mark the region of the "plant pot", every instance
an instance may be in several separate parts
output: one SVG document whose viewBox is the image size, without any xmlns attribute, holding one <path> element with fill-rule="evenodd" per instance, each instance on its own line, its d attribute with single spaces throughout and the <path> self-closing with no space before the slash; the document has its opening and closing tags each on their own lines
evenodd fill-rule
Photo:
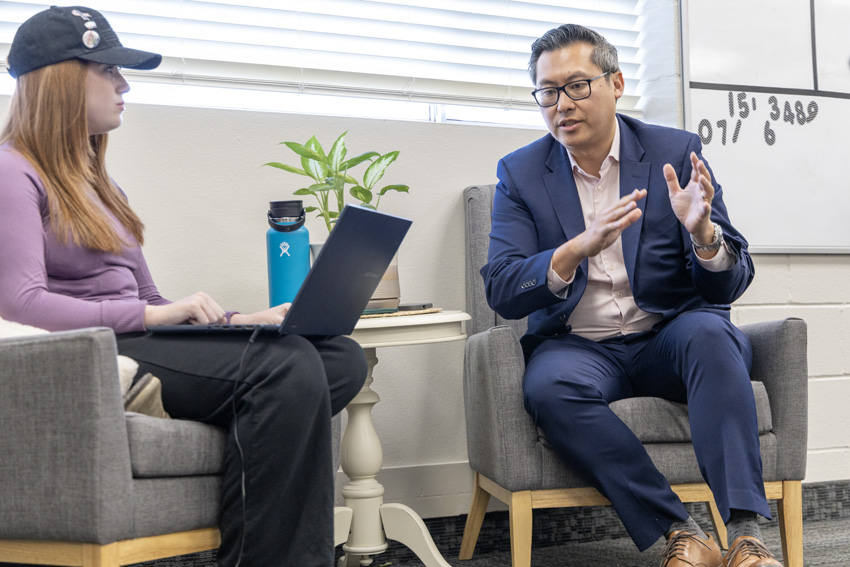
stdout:
<svg viewBox="0 0 850 567">
<path fill-rule="evenodd" d="M 400 290 L 398 270 L 398 252 L 393 257 L 388 267 L 366 307 L 364 311 L 377 310 L 397 309 L 400 303 Z M 312 262 L 317 257 L 324 243 L 310 243 Z"/>
</svg>

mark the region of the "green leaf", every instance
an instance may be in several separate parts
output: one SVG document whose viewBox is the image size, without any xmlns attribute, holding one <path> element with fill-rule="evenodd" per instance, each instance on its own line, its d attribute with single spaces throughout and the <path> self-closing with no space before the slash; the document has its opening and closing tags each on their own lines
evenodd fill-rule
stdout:
<svg viewBox="0 0 850 567">
<path fill-rule="evenodd" d="M 275 162 L 270 162 L 262 165 L 266 166 L 270 166 L 293 173 L 305 176 L 309 175 L 303 170 L 286 164 Z"/>
<path fill-rule="evenodd" d="M 399 153 L 397 150 L 386 154 L 374 161 L 367 169 L 364 175 L 364 186 L 370 190 L 374 185 L 383 175 L 389 165 L 397 158 Z"/>
<path fill-rule="evenodd" d="M 383 196 L 385 194 L 390 191 L 395 191 L 405 193 L 409 193 L 409 186 L 405 185 L 389 185 L 382 188 L 379 192 L 379 196 Z"/>
<path fill-rule="evenodd" d="M 332 172 L 338 172 L 343 159 L 346 153 L 345 143 L 344 139 L 347 133 L 347 130 L 337 138 L 331 149 L 327 162 Z"/>
<path fill-rule="evenodd" d="M 302 156 L 301 161 L 302 166 L 311 178 L 319 182 L 325 178 L 327 174 L 327 168 L 324 163 Z"/>
<path fill-rule="evenodd" d="M 307 189 L 312 193 L 317 192 L 322 192 L 332 190 L 334 189 L 333 185 L 326 183 L 320 183 L 312 185 Z"/>
<path fill-rule="evenodd" d="M 321 146 L 318 141 L 314 136 L 304 145 L 293 142 L 282 142 L 290 149 L 301 157 L 301 164 L 303 169 L 307 175 L 318 181 L 322 179 L 326 176 L 325 156 Z"/>
<path fill-rule="evenodd" d="M 357 199 L 361 201 L 364 205 L 371 203 L 372 197 L 373 197 L 372 192 L 358 184 L 350 189 L 350 194 Z"/>
<path fill-rule="evenodd" d="M 302 188 L 293 192 L 293 195 L 297 196 L 310 195 L 314 194 L 315 193 L 308 188 Z"/>
<path fill-rule="evenodd" d="M 307 213 L 308 213 L 319 210 L 317 207 L 313 206 L 308 206 L 304 209 L 306 214 Z"/>
<path fill-rule="evenodd" d="M 322 157 L 322 162 L 327 157 L 321 145 L 316 137 L 312 136 L 307 142 L 305 146 L 318 154 Z"/>
<path fill-rule="evenodd" d="M 356 179 L 349 175 L 338 172 L 335 176 L 329 177 L 325 180 L 329 183 L 336 183 L 351 184 L 356 185 L 360 183 Z"/>
<path fill-rule="evenodd" d="M 380 157 L 380 154 L 377 152 L 367 152 L 344 162 L 340 166 L 340 171 L 345 171 L 352 168 L 361 163 L 374 157 Z"/>
<path fill-rule="evenodd" d="M 321 162 L 323 162 L 325 158 L 323 153 L 321 154 L 310 148 L 304 145 L 293 142 L 283 142 L 283 144 L 290 148 L 295 153 L 303 157 Z M 319 146 L 320 152 L 322 148 Z"/>
</svg>

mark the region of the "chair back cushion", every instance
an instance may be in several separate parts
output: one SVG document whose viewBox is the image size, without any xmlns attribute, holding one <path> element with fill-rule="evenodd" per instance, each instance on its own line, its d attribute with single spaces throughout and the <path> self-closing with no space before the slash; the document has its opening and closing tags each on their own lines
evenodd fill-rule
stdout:
<svg viewBox="0 0 850 567">
<path fill-rule="evenodd" d="M 467 334 L 472 335 L 498 325 L 509 325 L 518 338 L 525 334 L 527 326 L 526 319 L 512 320 L 504 319 L 494 312 L 487 303 L 483 280 L 479 270 L 487 263 L 493 199 L 496 185 L 477 185 L 467 187 L 464 191 L 464 201 L 466 221 L 466 309 L 472 319 L 467 323 Z"/>
</svg>

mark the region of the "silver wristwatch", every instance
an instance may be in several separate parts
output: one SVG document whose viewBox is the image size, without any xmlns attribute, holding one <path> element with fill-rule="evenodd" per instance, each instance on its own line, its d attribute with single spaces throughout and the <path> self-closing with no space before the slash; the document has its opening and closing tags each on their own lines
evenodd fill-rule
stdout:
<svg viewBox="0 0 850 567">
<path fill-rule="evenodd" d="M 710 252 L 719 250 L 723 243 L 723 235 L 721 227 L 717 224 L 713 222 L 714 230 L 714 237 L 711 243 L 706 245 L 701 245 L 697 243 L 692 234 L 690 236 L 693 246 L 696 251 Z"/>
</svg>

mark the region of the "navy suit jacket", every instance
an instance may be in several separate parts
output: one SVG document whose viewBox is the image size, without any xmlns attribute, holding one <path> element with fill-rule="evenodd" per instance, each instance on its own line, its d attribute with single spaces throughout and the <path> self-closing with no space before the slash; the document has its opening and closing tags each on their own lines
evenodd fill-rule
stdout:
<svg viewBox="0 0 850 567">
<path fill-rule="evenodd" d="M 636 203 L 643 213 L 639 220 L 623 231 L 621 236 L 628 278 L 637 305 L 644 311 L 661 314 L 663 318 L 656 328 L 661 327 L 682 312 L 700 309 L 716 311 L 728 318 L 730 304 L 743 293 L 752 280 L 754 270 L 745 239 L 730 223 L 720 187 L 710 169 L 715 194 L 712 204 L 711 220 L 721 226 L 726 242 L 738 259 L 730 270 L 719 272 L 706 271 L 696 260 L 689 235 L 672 210 L 662 168 L 667 162 L 673 166 L 683 187 L 691 175 L 690 154 L 693 150 L 702 161 L 700 138 L 685 131 L 646 124 L 618 114 L 620 130 L 620 195 L 624 196 L 636 189 L 647 189 L 647 196 Z M 498 183 L 494 199 L 488 263 L 481 269 L 489 305 L 505 319 L 528 317 L 528 331 L 521 341 L 526 358 L 544 340 L 570 331 L 568 320 L 586 288 L 588 264 L 586 258 L 580 265 L 564 299 L 555 296 L 547 287 L 547 273 L 555 248 L 584 231 L 585 225 L 578 193 L 566 149 L 550 134 L 504 157 L 498 164 Z"/>
</svg>

